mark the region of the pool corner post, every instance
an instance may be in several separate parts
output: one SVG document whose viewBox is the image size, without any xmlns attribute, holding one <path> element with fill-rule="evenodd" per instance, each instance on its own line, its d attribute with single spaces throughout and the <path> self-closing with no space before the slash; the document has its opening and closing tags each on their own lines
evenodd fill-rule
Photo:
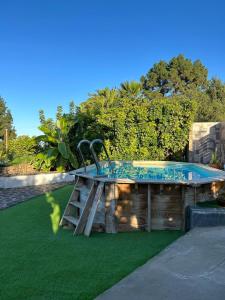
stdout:
<svg viewBox="0 0 225 300">
<path fill-rule="evenodd" d="M 118 197 L 117 194 L 118 194 L 116 184 L 112 183 L 113 184 L 106 184 L 105 187 L 105 232 L 108 233 L 117 233 L 118 231 L 115 213 L 116 207 L 116 201 Z"/>
<path fill-rule="evenodd" d="M 147 202 L 147 231 L 150 232 L 151 230 L 151 186 L 152 185 L 148 184 Z"/>
</svg>

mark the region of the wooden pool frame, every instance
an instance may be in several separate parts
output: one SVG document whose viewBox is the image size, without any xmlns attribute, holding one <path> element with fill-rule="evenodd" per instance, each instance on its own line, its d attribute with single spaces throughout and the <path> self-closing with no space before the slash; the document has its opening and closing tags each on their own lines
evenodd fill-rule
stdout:
<svg viewBox="0 0 225 300">
<path fill-rule="evenodd" d="M 95 219 L 94 226 L 97 230 L 101 229 L 109 233 L 112 233 L 144 229 L 149 231 L 154 230 L 186 230 L 186 210 L 189 205 L 195 205 L 199 202 L 208 201 L 217 197 L 220 192 L 224 192 L 225 188 L 225 172 L 218 169 L 217 176 L 204 179 L 205 180 L 177 181 L 147 180 L 133 180 L 125 178 L 123 179 L 111 179 L 99 176 L 93 176 L 89 173 L 95 168 L 95 165 L 89 165 L 85 174 L 83 167 L 72 173 L 82 178 L 85 185 L 90 186 L 93 182 L 100 181 L 104 182 L 105 186 L 103 197 Z M 145 167 L 153 164 L 159 167 L 186 163 L 151 161 L 131 161 L 132 164 Z M 195 164 L 209 170 L 216 170 L 200 164 L 199 164 Z M 114 163 L 123 163 L 126 161 L 116 161 Z"/>
</svg>

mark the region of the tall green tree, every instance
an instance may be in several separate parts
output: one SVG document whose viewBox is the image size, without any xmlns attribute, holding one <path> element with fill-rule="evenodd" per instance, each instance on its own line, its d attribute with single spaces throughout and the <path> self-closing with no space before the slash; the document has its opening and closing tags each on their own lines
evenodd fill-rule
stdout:
<svg viewBox="0 0 225 300">
<path fill-rule="evenodd" d="M 179 55 L 173 58 L 168 62 L 164 61 L 154 64 L 152 68 L 141 79 L 145 95 L 151 100 L 159 97 L 159 95 L 168 98 L 177 95 L 183 96 L 196 102 L 197 106 L 195 121 L 225 121 L 225 85 L 221 80 L 214 78 L 208 80 L 208 69 L 202 64 L 200 60 L 192 61 L 186 58 L 182 55 Z"/>
<path fill-rule="evenodd" d="M 195 118 L 196 121 L 206 122 L 225 121 L 225 85 L 221 80 L 214 78 L 212 78 L 212 79 L 208 81 L 208 85 L 205 91 L 196 93 L 190 97 L 197 99 L 198 107 Z"/>
<path fill-rule="evenodd" d="M 193 62 L 182 55 L 172 58 L 169 62 L 161 61 L 157 63 L 150 69 L 146 75 L 141 78 L 141 81 L 145 90 L 153 92 L 158 92 L 164 96 L 173 95 L 186 94 L 190 90 L 198 90 L 200 91 L 205 89 L 207 85 L 207 80 L 208 72 L 204 65 L 198 60 Z"/>
<path fill-rule="evenodd" d="M 3 137 L 4 135 L 4 130 L 7 129 L 8 129 L 8 132 L 9 138 L 13 138 L 16 136 L 15 129 L 13 125 L 13 118 L 11 113 L 6 104 L 5 100 L 1 97 L 0 98 L 0 137 Z"/>
</svg>

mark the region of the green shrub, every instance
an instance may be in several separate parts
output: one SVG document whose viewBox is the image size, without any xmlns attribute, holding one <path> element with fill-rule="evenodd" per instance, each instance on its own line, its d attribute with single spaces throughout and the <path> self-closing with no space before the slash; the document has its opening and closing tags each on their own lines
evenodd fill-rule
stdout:
<svg viewBox="0 0 225 300">
<path fill-rule="evenodd" d="M 32 156 L 35 152 L 37 148 L 37 143 L 35 139 L 35 138 L 24 135 L 20 136 L 17 137 L 17 138 L 9 140 L 9 144 L 8 155 L 11 160 L 16 160 L 17 158 L 21 158 L 25 157 L 25 161 L 27 157 Z"/>
<path fill-rule="evenodd" d="M 79 123 L 82 128 L 78 129 L 76 126 L 76 131 L 80 131 L 80 137 L 90 138 L 95 138 L 99 137 L 103 139 L 112 159 L 141 160 L 164 160 L 181 151 L 183 151 L 188 142 L 189 131 L 195 114 L 196 106 L 195 102 L 182 97 L 175 96 L 166 98 L 162 97 L 152 100 L 145 98 L 140 99 L 120 97 L 112 91 L 111 97 L 94 96 L 82 104 L 78 116 Z M 75 134 L 70 136 L 77 136 Z"/>
<path fill-rule="evenodd" d="M 74 122 L 69 115 L 59 115 L 56 123 L 49 119 L 46 121 L 44 117 L 42 111 L 42 124 L 38 127 L 44 134 L 36 138 L 36 140 L 41 146 L 41 151 L 33 158 L 32 164 L 36 169 L 45 171 L 56 170 L 60 172 L 74 168 L 78 168 L 78 164 L 76 158 L 72 152 L 69 143 L 68 134 L 70 129 Z"/>
</svg>

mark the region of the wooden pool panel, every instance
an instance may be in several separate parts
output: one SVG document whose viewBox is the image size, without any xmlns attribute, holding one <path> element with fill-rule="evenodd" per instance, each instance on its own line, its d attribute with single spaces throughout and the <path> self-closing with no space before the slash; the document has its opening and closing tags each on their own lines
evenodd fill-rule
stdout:
<svg viewBox="0 0 225 300">
<path fill-rule="evenodd" d="M 216 198 L 220 192 L 225 190 L 225 186 L 224 182 L 216 182 L 200 185 L 195 187 L 181 184 L 155 184 L 151 183 L 146 184 L 128 183 L 107 183 L 106 181 L 103 200 L 103 206 L 95 221 L 96 226 L 99 222 L 106 232 L 111 233 L 140 230 L 144 229 L 147 230 L 185 230 L 185 219 L 187 206 L 194 205 L 198 202 L 208 201 Z"/>
</svg>

